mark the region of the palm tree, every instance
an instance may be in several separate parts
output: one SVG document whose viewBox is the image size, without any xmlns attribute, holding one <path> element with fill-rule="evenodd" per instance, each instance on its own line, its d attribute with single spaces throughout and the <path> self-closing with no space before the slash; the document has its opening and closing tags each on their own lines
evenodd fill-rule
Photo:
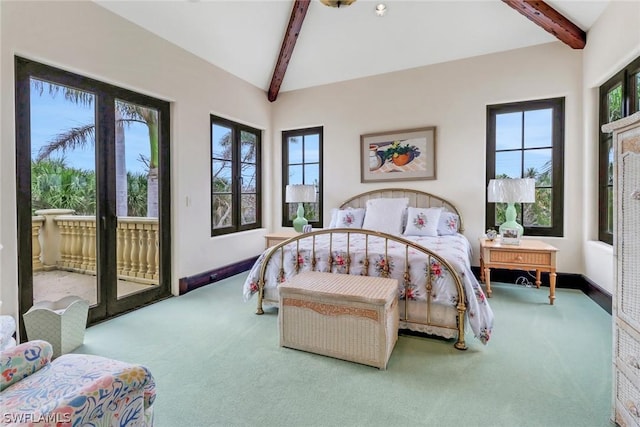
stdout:
<svg viewBox="0 0 640 427">
<path fill-rule="evenodd" d="M 141 123 L 147 126 L 149 135 L 150 157 L 147 162 L 148 170 L 147 181 L 147 217 L 158 217 L 158 115 L 156 110 L 116 100 L 116 139 L 115 143 L 116 157 L 116 213 L 119 217 L 128 215 L 127 176 L 125 158 L 125 138 L 124 127 L 136 123 Z M 88 144 L 95 144 L 95 122 L 71 128 L 57 135 L 39 150 L 37 161 L 47 158 L 54 152 L 71 150 L 84 147 Z M 66 99 L 84 106 L 91 106 L 95 97 L 91 93 L 65 86 L 48 83 L 35 79 L 31 79 L 32 87 L 42 95 L 46 84 L 50 95 L 54 96 L 61 91 Z"/>
</svg>

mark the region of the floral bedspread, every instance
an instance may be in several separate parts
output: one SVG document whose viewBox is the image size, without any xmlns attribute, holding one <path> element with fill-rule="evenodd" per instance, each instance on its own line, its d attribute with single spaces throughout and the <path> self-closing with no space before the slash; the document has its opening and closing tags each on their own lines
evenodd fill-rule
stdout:
<svg viewBox="0 0 640 427">
<path fill-rule="evenodd" d="M 430 272 L 432 280 L 432 292 L 430 296 L 432 303 L 457 306 L 457 291 L 455 283 L 446 267 L 432 257 L 429 267 L 424 253 L 409 248 L 409 270 L 410 283 L 404 283 L 406 245 L 388 241 L 388 260 L 384 255 L 384 239 L 378 237 L 368 236 L 368 268 L 365 263 L 365 234 L 349 234 L 349 251 L 347 255 L 347 234 L 334 234 L 331 243 L 331 265 L 328 264 L 330 243 L 329 234 L 315 236 L 315 244 L 316 271 L 358 275 L 383 276 L 384 269 L 388 269 L 389 277 L 399 280 L 399 298 L 417 301 L 425 301 L 427 297 L 426 284 L 426 273 Z M 470 264 L 471 246 L 468 240 L 461 234 L 433 237 L 419 236 L 402 236 L 438 254 L 453 266 L 462 281 L 466 296 L 467 320 L 475 336 L 485 345 L 491 337 L 494 316 L 481 287 L 472 272 Z M 299 240 L 299 255 L 296 255 L 296 242 L 285 246 L 284 265 L 284 276 L 280 277 L 281 262 L 282 258 L 279 253 L 272 256 L 266 271 L 265 288 L 272 288 L 296 274 L 296 266 L 299 272 L 312 271 L 312 238 Z M 252 268 L 243 286 L 243 297 L 246 302 L 258 291 L 258 282 L 260 269 L 268 249 L 258 259 Z M 347 269 L 348 254 L 351 262 Z"/>
</svg>

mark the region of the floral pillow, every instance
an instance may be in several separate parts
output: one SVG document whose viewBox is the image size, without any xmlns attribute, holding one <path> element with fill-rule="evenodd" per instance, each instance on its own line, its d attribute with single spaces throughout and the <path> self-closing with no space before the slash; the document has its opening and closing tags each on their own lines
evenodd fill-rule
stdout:
<svg viewBox="0 0 640 427">
<path fill-rule="evenodd" d="M 364 219 L 363 228 L 396 235 L 400 235 L 402 232 L 403 216 L 409 203 L 409 198 L 380 198 L 368 200 L 366 204 L 366 213 Z"/>
<path fill-rule="evenodd" d="M 340 210 L 336 209 L 335 212 L 332 212 L 332 219 L 329 228 L 362 228 L 365 212 L 364 208 L 346 208 L 348 209 Z"/>
<path fill-rule="evenodd" d="M 438 236 L 438 226 L 440 217 L 443 210 L 443 207 L 431 208 L 419 208 L 409 207 L 408 210 L 407 224 L 403 235 L 424 236 Z"/>
<path fill-rule="evenodd" d="M 438 224 L 437 231 L 438 235 L 442 236 L 449 235 L 453 235 L 457 234 L 459 226 L 459 217 L 457 214 L 450 212 L 445 212 L 443 211 L 440 216 Z"/>
</svg>

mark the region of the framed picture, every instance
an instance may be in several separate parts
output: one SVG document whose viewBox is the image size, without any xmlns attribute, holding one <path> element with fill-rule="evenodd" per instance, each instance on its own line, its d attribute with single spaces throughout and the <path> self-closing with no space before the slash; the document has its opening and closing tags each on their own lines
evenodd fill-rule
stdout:
<svg viewBox="0 0 640 427">
<path fill-rule="evenodd" d="M 420 180 L 431 180 L 436 179 L 436 127 L 426 127 L 424 128 L 404 130 L 361 135 L 361 182 L 399 181 Z"/>
<path fill-rule="evenodd" d="M 501 242 L 504 244 L 519 245 L 520 239 L 519 234 L 519 230 L 516 228 L 506 228 L 506 227 L 501 230 Z"/>
</svg>

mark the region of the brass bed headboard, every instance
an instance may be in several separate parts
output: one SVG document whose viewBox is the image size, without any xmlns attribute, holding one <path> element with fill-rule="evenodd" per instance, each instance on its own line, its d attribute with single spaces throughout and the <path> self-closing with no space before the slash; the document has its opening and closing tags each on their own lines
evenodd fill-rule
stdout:
<svg viewBox="0 0 640 427">
<path fill-rule="evenodd" d="M 439 207 L 444 207 L 446 211 L 456 213 L 460 219 L 458 230 L 461 234 L 464 230 L 464 224 L 463 219 L 458 209 L 450 202 L 443 198 L 430 193 L 417 190 L 394 188 L 386 188 L 382 189 L 374 190 L 359 194 L 348 199 L 340 205 L 341 209 L 350 207 L 353 208 L 365 208 L 367 200 L 379 198 L 409 198 L 409 206 L 418 208 Z"/>
</svg>

